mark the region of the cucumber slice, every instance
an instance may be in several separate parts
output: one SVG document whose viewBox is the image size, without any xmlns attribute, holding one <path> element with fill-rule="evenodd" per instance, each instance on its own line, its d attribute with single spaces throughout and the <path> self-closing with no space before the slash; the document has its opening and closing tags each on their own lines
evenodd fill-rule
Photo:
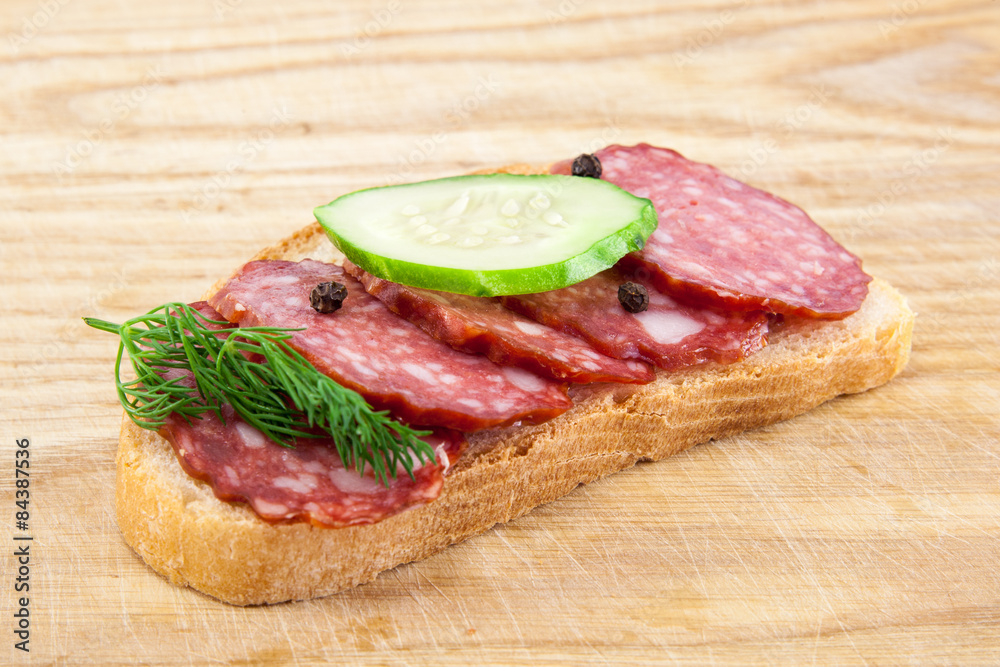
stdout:
<svg viewBox="0 0 1000 667">
<path fill-rule="evenodd" d="M 383 279 L 416 287 L 479 296 L 533 293 L 561 288 L 583 280 L 613 265 L 625 254 L 640 249 L 658 224 L 653 204 L 603 180 L 568 176 L 492 174 L 455 177 L 402 185 L 373 188 L 347 194 L 313 212 L 333 242 L 354 264 Z"/>
</svg>

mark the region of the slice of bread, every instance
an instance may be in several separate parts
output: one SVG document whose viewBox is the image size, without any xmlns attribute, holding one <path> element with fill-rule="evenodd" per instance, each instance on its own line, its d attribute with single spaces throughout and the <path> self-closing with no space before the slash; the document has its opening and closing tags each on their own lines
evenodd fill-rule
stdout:
<svg viewBox="0 0 1000 667">
<path fill-rule="evenodd" d="M 660 460 L 694 445 L 796 416 L 840 394 L 860 392 L 887 382 L 907 364 L 914 317 L 901 295 L 885 282 L 875 278 L 861 310 L 841 321 L 792 320 L 774 329 L 768 346 L 744 361 L 724 366 L 704 366 L 673 373 L 659 372 L 655 382 L 641 386 L 604 384 L 573 387 L 574 408 L 547 423 L 478 433 L 470 437 L 470 448 L 448 473 L 442 495 L 432 503 L 406 511 L 372 525 L 326 530 L 305 524 L 270 525 L 257 517 L 245 504 L 218 501 L 209 486 L 183 473 L 168 441 L 123 419 L 117 462 L 116 507 L 118 524 L 128 544 L 153 568 L 177 585 L 186 585 L 229 603 L 243 605 L 306 599 L 329 595 L 372 579 L 384 570 L 427 556 L 569 493 L 576 487 L 645 460 Z M 256 258 L 337 260 L 341 257 L 316 223 L 258 254 Z M 536 170 L 518 165 L 503 171 L 525 173 Z"/>
</svg>

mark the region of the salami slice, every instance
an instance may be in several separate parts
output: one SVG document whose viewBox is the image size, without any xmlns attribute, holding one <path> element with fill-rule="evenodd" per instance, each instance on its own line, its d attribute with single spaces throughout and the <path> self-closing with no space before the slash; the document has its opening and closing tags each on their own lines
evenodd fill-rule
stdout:
<svg viewBox="0 0 1000 667">
<path fill-rule="evenodd" d="M 448 465 L 457 459 L 465 445 L 465 437 L 454 431 L 439 430 L 424 439 L 436 449 L 437 461 L 414 468 L 413 479 L 401 468 L 387 486 L 378 482 L 369 468 L 363 476 L 353 469 L 345 469 L 332 442 L 327 439 L 297 439 L 294 449 L 279 445 L 238 417 L 229 405 L 223 408 L 224 423 L 211 411 L 189 423 L 174 414 L 168 418 L 162 433 L 172 445 L 181 465 L 188 474 L 209 484 L 218 498 L 228 501 L 245 501 L 263 519 L 273 522 L 306 521 L 318 526 L 335 527 L 374 523 L 408 508 L 429 502 L 439 495 Z"/>
<path fill-rule="evenodd" d="M 546 421 L 572 407 L 564 386 L 517 368 L 503 368 L 483 357 L 457 352 L 390 311 L 382 302 L 367 293 L 361 284 L 337 266 L 308 260 L 297 263 L 278 259 L 249 262 L 209 302 L 230 321 L 248 325 L 306 328 L 294 334 L 288 343 L 320 370 L 341 384 L 360 393 L 375 409 L 387 409 L 404 422 L 472 431 L 521 421 L 531 423 Z M 310 307 L 310 293 L 321 282 L 338 281 L 346 286 L 348 295 L 340 309 L 324 315 Z"/>
<path fill-rule="evenodd" d="M 634 314 L 627 312 L 618 301 L 617 289 L 625 280 L 617 270 L 610 269 L 567 288 L 535 294 L 502 297 L 504 305 L 539 322 L 581 336 L 604 354 L 623 359 L 639 359 L 668 370 L 673 370 L 710 361 L 729 363 L 740 359 L 765 346 L 768 328 L 767 316 L 760 311 L 748 312 L 715 311 L 683 305 L 656 290 L 650 289 L 648 310 Z"/>
<path fill-rule="evenodd" d="M 346 261 L 345 270 L 359 280 L 368 292 L 378 298 L 394 312 L 412 322 L 437 339 L 461 351 L 484 355 L 501 366 L 516 366 L 558 380 L 579 383 L 599 382 L 648 383 L 656 377 L 650 366 L 638 361 L 616 359 L 600 353 L 579 338 L 533 321 L 502 306 L 499 299 L 478 297 L 407 287 L 374 276 Z"/>
<path fill-rule="evenodd" d="M 715 167 L 688 160 L 674 151 L 643 144 L 630 147 L 613 145 L 597 152 L 603 168 L 603 178 L 636 195 L 652 199 L 659 216 L 659 225 L 642 251 L 625 256 L 619 266 L 641 278 L 646 274 L 657 288 L 689 302 L 742 310 L 758 309 L 817 318 L 841 318 L 857 310 L 865 298 L 870 277 L 861 270 L 861 260 L 844 249 L 799 208 L 786 201 L 728 177 Z M 553 173 L 569 173 L 568 162 L 553 166 Z"/>
</svg>

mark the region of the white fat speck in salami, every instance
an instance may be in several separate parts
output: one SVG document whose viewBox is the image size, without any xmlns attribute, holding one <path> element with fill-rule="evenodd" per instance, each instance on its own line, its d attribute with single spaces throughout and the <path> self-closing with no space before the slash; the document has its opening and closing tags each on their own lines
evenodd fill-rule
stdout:
<svg viewBox="0 0 1000 667">
<path fill-rule="evenodd" d="M 259 448 L 264 447 L 267 443 L 267 437 L 262 434 L 259 430 L 243 422 L 238 422 L 235 427 L 245 446 L 251 448 Z"/>
<path fill-rule="evenodd" d="M 415 467 L 413 479 L 403 472 L 385 486 L 377 481 L 369 469 L 363 476 L 353 469 L 344 468 L 330 439 L 297 439 L 293 449 L 277 444 L 246 423 L 228 405 L 223 408 L 224 423 L 212 412 L 188 423 L 174 414 L 168 418 L 162 431 L 177 452 L 185 451 L 178 459 L 188 474 L 209 484 L 219 499 L 245 502 L 263 519 L 274 522 L 303 521 L 328 528 L 373 523 L 411 507 L 429 502 L 440 494 L 446 467 L 460 455 L 465 446 L 465 437 L 454 431 L 438 430 L 424 439 L 436 450 L 438 461 Z"/>
<path fill-rule="evenodd" d="M 425 366 L 413 363 L 401 363 L 401 368 L 417 379 L 427 384 L 431 384 L 439 382 L 435 373 Z"/>
<path fill-rule="evenodd" d="M 354 494 L 360 494 L 364 496 L 370 496 L 378 493 L 382 487 L 374 478 L 362 476 L 358 475 L 356 471 L 352 470 L 346 470 L 342 468 L 334 468 L 329 471 L 327 476 L 332 483 L 339 489 L 347 493 Z"/>
<path fill-rule="evenodd" d="M 763 312 L 714 311 L 680 304 L 650 288 L 648 309 L 638 314 L 628 313 L 618 302 L 617 289 L 627 278 L 612 268 L 568 288 L 535 294 L 503 297 L 503 305 L 541 323 L 568 331 L 585 339 L 601 353 L 621 359 L 636 359 L 670 370 L 711 361 L 734 362 L 766 345 L 767 317 Z"/>
<path fill-rule="evenodd" d="M 656 342 L 663 345 L 672 345 L 680 343 L 686 338 L 700 332 L 706 325 L 706 321 L 701 321 L 678 312 L 664 312 L 648 310 L 635 314 L 635 318 Z"/>
<path fill-rule="evenodd" d="M 598 352 L 587 342 L 579 337 L 536 322 L 503 307 L 498 299 L 438 292 L 401 285 L 372 276 L 349 262 L 345 262 L 345 270 L 360 280 L 367 290 L 381 300 L 394 312 L 413 323 L 437 339 L 459 350 L 484 355 L 500 365 L 520 368 L 555 380 L 581 383 L 602 381 L 644 383 L 652 381 L 654 377 L 653 369 L 641 364 L 629 364 Z"/>
<path fill-rule="evenodd" d="M 289 509 L 285 505 L 271 502 L 257 498 L 253 498 L 250 502 L 255 511 L 260 515 L 273 517 L 274 520 L 284 520 L 289 518 Z"/>
<path fill-rule="evenodd" d="M 301 494 L 307 493 L 316 486 L 315 481 L 310 485 L 306 483 L 301 479 L 297 477 L 285 476 L 280 476 L 272 480 L 273 485 L 280 489 L 287 489 L 295 492 Z"/>
<path fill-rule="evenodd" d="M 368 366 L 356 361 L 351 361 L 350 364 L 352 369 L 353 369 L 363 376 L 370 378 L 378 377 L 378 372 Z"/>
<path fill-rule="evenodd" d="M 514 326 L 523 333 L 533 336 L 540 336 L 546 334 L 547 328 L 538 324 L 527 320 L 527 319 L 520 318 L 514 322 Z"/>
<path fill-rule="evenodd" d="M 526 391 L 537 391 L 542 388 L 544 382 L 542 378 L 525 370 L 514 367 L 504 367 L 503 374 L 513 383 Z"/>
<path fill-rule="evenodd" d="M 288 343 L 323 373 L 363 396 L 375 409 L 388 409 L 399 419 L 411 424 L 439 426 L 468 432 L 521 421 L 531 423 L 545 421 L 572 407 L 563 385 L 543 378 L 529 391 L 503 376 L 501 368 L 485 357 L 456 351 L 390 311 L 383 303 L 366 292 L 362 285 L 338 266 L 309 260 L 298 262 L 262 260 L 248 263 L 211 300 L 213 306 L 227 319 L 245 326 L 271 326 L 306 329 L 295 333 Z M 320 314 L 308 305 L 308 295 L 318 282 L 336 281 L 345 285 L 349 294 L 340 309 L 331 314 Z M 455 400 L 459 390 L 464 397 L 478 400 L 482 406 L 474 409 Z M 439 379 L 444 373 L 459 379 L 452 385 Z M 283 305 L 294 297 L 302 299 L 298 307 Z M 504 410 L 497 409 L 499 397 L 507 403 Z M 353 352 L 347 356 L 336 352 L 345 347 Z"/>
<path fill-rule="evenodd" d="M 612 145 L 596 153 L 603 166 L 602 178 L 632 193 L 642 191 L 656 205 L 660 224 L 641 251 L 626 256 L 618 265 L 629 272 L 645 268 L 657 288 L 690 302 L 737 310 L 762 309 L 810 317 L 841 318 L 859 309 L 871 278 L 862 271 L 860 260 L 845 250 L 799 208 L 779 198 L 733 180 L 714 167 L 690 161 L 673 151 L 642 144 L 630 147 Z M 804 260 L 816 261 L 816 269 L 803 274 L 796 270 Z M 553 167 L 553 173 L 568 173 L 564 162 Z M 756 281 L 743 277 L 749 268 L 755 272 Z"/>
</svg>

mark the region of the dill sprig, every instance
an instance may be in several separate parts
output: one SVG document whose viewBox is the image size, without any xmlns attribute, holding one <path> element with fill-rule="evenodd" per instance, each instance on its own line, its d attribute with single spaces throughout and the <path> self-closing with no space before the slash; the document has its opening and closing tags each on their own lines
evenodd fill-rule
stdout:
<svg viewBox="0 0 1000 667">
<path fill-rule="evenodd" d="M 143 429 L 159 430 L 172 412 L 189 421 L 211 410 L 223 421 L 222 406 L 228 402 L 240 417 L 283 446 L 292 447 L 294 438 L 322 438 L 317 429 L 330 435 L 345 467 L 361 471 L 370 464 L 378 480 L 384 484 L 395 477 L 398 464 L 413 478 L 414 457 L 425 463 L 434 459 L 432 446 L 418 438 L 430 431 L 417 431 L 390 418 L 387 411 L 374 411 L 357 392 L 347 389 L 316 369 L 310 362 L 286 343 L 296 329 L 272 327 L 237 327 L 225 321 L 212 320 L 185 303 L 168 303 L 120 325 L 94 318 L 84 318 L 86 325 L 121 337 L 114 369 L 118 396 L 128 416 Z M 122 362 L 126 351 L 137 379 L 122 380 Z"/>
</svg>

